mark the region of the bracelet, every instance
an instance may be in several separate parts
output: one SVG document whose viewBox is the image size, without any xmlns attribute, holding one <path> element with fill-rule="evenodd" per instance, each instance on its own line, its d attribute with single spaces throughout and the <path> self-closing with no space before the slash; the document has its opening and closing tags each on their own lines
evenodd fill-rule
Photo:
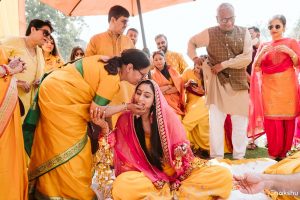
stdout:
<svg viewBox="0 0 300 200">
<path fill-rule="evenodd" d="M 295 52 L 292 57 L 291 55 L 291 59 L 294 60 L 297 56 L 297 54 Z"/>
<path fill-rule="evenodd" d="M 11 74 L 10 73 L 6 65 L 0 65 L 5 71 L 5 75 L 3 76 L 7 76 Z"/>
<path fill-rule="evenodd" d="M 124 110 L 124 111 L 128 110 L 128 103 L 123 102 L 122 104 L 125 105 Z"/>
<path fill-rule="evenodd" d="M 0 67 L 2 67 L 4 69 L 5 73 L 3 77 L 1 78 L 4 78 L 5 82 L 7 80 L 7 76 L 10 75 L 9 71 L 6 65 L 0 65 Z"/>
</svg>

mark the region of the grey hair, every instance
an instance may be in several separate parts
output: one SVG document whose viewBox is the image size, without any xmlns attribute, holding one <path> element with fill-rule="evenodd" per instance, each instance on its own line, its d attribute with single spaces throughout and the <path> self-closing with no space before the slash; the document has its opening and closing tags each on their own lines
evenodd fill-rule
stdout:
<svg viewBox="0 0 300 200">
<path fill-rule="evenodd" d="M 219 5 L 217 9 L 217 13 L 221 12 L 219 11 L 225 9 L 229 9 L 233 12 L 234 12 L 234 8 L 232 4 L 228 3 L 223 3 Z"/>
</svg>

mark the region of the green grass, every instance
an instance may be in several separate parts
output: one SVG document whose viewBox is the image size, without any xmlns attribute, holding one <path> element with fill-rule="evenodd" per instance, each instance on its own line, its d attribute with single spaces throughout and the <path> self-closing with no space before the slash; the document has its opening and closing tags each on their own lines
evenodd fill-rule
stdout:
<svg viewBox="0 0 300 200">
<path fill-rule="evenodd" d="M 247 150 L 246 153 L 245 158 L 249 159 L 252 158 L 268 158 L 268 152 L 266 148 L 258 147 L 254 150 Z M 228 159 L 232 159 L 232 154 L 228 153 L 223 156 Z"/>
</svg>

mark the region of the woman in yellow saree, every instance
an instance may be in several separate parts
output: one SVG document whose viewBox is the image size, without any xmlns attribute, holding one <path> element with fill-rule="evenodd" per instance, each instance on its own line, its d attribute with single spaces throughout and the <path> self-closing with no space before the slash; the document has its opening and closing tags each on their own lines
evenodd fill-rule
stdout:
<svg viewBox="0 0 300 200">
<path fill-rule="evenodd" d="M 27 152 L 31 155 L 31 159 L 29 167 L 29 179 L 31 186 L 29 193 L 34 195 L 34 199 L 72 199 L 89 200 L 94 198 L 94 193 L 90 187 L 92 178 L 92 157 L 90 140 L 87 135 L 87 124 L 90 120 L 90 111 L 98 110 L 102 112 L 105 110 L 107 116 L 129 109 L 134 112 L 142 108 L 138 105 L 130 104 L 119 105 L 107 107 L 107 105 L 119 88 L 119 84 L 120 80 L 125 80 L 134 85 L 143 78 L 141 74 L 148 74 L 150 62 L 146 54 L 139 50 L 135 49 L 130 49 L 122 52 L 121 57 L 115 57 L 110 59 L 106 64 L 100 61 L 98 56 L 86 57 L 53 72 L 44 79 L 39 89 L 37 103 L 33 105 L 31 109 L 40 109 L 40 116 L 36 128 L 34 136 L 31 140 L 27 140 L 26 147 Z M 30 134 L 30 130 L 35 125 L 31 123 L 34 117 L 33 112 L 29 112 L 25 120 L 23 127 L 25 134 Z"/>
<path fill-rule="evenodd" d="M 190 141 L 194 151 L 195 151 L 196 155 L 204 156 L 204 152 L 206 152 L 207 157 L 209 155 L 208 150 L 209 152 L 209 120 L 208 109 L 205 104 L 204 93 L 205 93 L 204 88 L 203 79 L 203 75 L 201 78 L 201 66 L 197 65 L 193 69 L 189 69 L 185 70 L 182 76 L 182 79 L 185 84 L 186 92 L 186 103 L 185 108 L 186 112 L 184 117 L 182 121 L 184 127 L 188 134 L 188 138 Z"/>
<path fill-rule="evenodd" d="M 0 47 L 0 117 L 0 178 L 1 182 L 0 191 L 0 199 L 13 199 L 26 200 L 28 193 L 28 182 L 23 139 L 21 125 L 21 118 L 18 97 L 16 78 L 11 75 L 21 72 L 25 69 L 23 62 L 17 59 L 10 61 L 9 65 L 5 65 L 7 60 L 2 52 L 2 49 Z"/>
<path fill-rule="evenodd" d="M 113 183 L 112 194 L 114 200 L 136 200 L 145 199 L 152 200 L 161 199 L 165 200 L 178 199 L 198 199 L 205 200 L 221 198 L 225 199 L 229 197 L 232 187 L 232 176 L 228 170 L 220 166 L 208 166 L 205 160 L 195 159 L 191 150 L 182 125 L 176 114 L 166 101 L 160 90 L 159 86 L 152 80 L 143 80 L 137 86 L 133 98 L 133 103 L 144 105 L 145 111 L 138 116 L 131 112 L 126 112 L 122 114 L 118 120 L 116 128 L 109 136 L 110 145 L 113 146 L 115 172 L 117 177 Z"/>
</svg>

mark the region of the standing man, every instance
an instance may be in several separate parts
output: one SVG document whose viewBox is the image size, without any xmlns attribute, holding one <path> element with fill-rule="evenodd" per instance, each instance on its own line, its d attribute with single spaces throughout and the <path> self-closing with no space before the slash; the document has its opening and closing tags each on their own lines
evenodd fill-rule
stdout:
<svg viewBox="0 0 300 200">
<path fill-rule="evenodd" d="M 107 59 L 114 56 L 120 56 L 122 51 L 126 49 L 135 48 L 133 43 L 130 38 L 123 34 L 127 26 L 129 18 L 129 13 L 127 9 L 118 5 L 114 5 L 116 6 L 111 7 L 109 11 L 108 16 L 109 27 L 107 31 L 93 36 L 88 44 L 86 51 L 86 56 L 101 55 L 101 59 Z M 124 102 L 130 102 L 130 100 L 134 90 L 134 86 L 127 82 L 123 80 L 120 84 L 120 89 L 118 93 L 114 96 L 110 104 L 111 105 L 118 105 Z M 112 115 L 112 126 L 114 126 L 117 120 L 119 115 Z"/>
<path fill-rule="evenodd" d="M 133 28 L 132 28 L 128 29 L 128 30 L 126 34 L 132 41 L 134 45 L 135 47 L 138 39 L 138 34 L 139 34 L 137 29 Z"/>
<path fill-rule="evenodd" d="M 90 40 L 87 46 L 86 52 L 86 56 L 98 55 L 102 55 L 110 57 L 115 56 L 119 56 L 124 49 L 134 48 L 132 41 L 127 36 L 123 35 L 128 23 L 129 14 L 128 10 L 121 6 L 117 5 L 110 8 L 108 15 L 109 28 L 106 32 L 100 33 L 93 36 Z"/>
<path fill-rule="evenodd" d="M 160 34 L 155 37 L 155 41 L 159 50 L 163 51 L 165 55 L 166 63 L 172 67 L 180 74 L 184 73 L 183 72 L 188 66 L 184 59 L 182 55 L 176 52 L 169 51 L 168 48 L 168 43 L 166 35 Z"/>
<path fill-rule="evenodd" d="M 247 71 L 250 76 L 251 74 L 252 68 L 252 64 L 258 48 L 260 44 L 260 32 L 259 28 L 258 28 L 254 26 L 250 27 L 248 29 L 250 33 L 252 41 L 252 46 L 253 50 L 252 55 L 252 60 L 248 66 L 247 67 Z"/>
<path fill-rule="evenodd" d="M 209 119 L 210 129 L 210 154 L 212 158 L 223 158 L 224 154 L 224 122 L 227 114 L 231 114 L 232 124 L 233 159 L 241 159 L 244 157 L 248 140 L 246 135 L 248 119 L 248 101 L 249 103 L 248 86 L 246 72 L 246 66 L 251 62 L 252 50 L 251 37 L 249 32 L 246 28 L 234 25 L 235 19 L 234 9 L 232 5 L 228 3 L 222 3 L 217 10 L 217 21 L 219 26 L 209 28 L 194 36 L 190 40 L 188 44 L 188 56 L 197 64 L 203 64 L 203 69 L 205 78 L 207 93 L 207 103 L 209 106 L 210 121 Z M 208 55 L 208 59 L 204 61 L 204 59 L 197 57 L 195 49 L 199 47 L 206 47 Z"/>
</svg>

